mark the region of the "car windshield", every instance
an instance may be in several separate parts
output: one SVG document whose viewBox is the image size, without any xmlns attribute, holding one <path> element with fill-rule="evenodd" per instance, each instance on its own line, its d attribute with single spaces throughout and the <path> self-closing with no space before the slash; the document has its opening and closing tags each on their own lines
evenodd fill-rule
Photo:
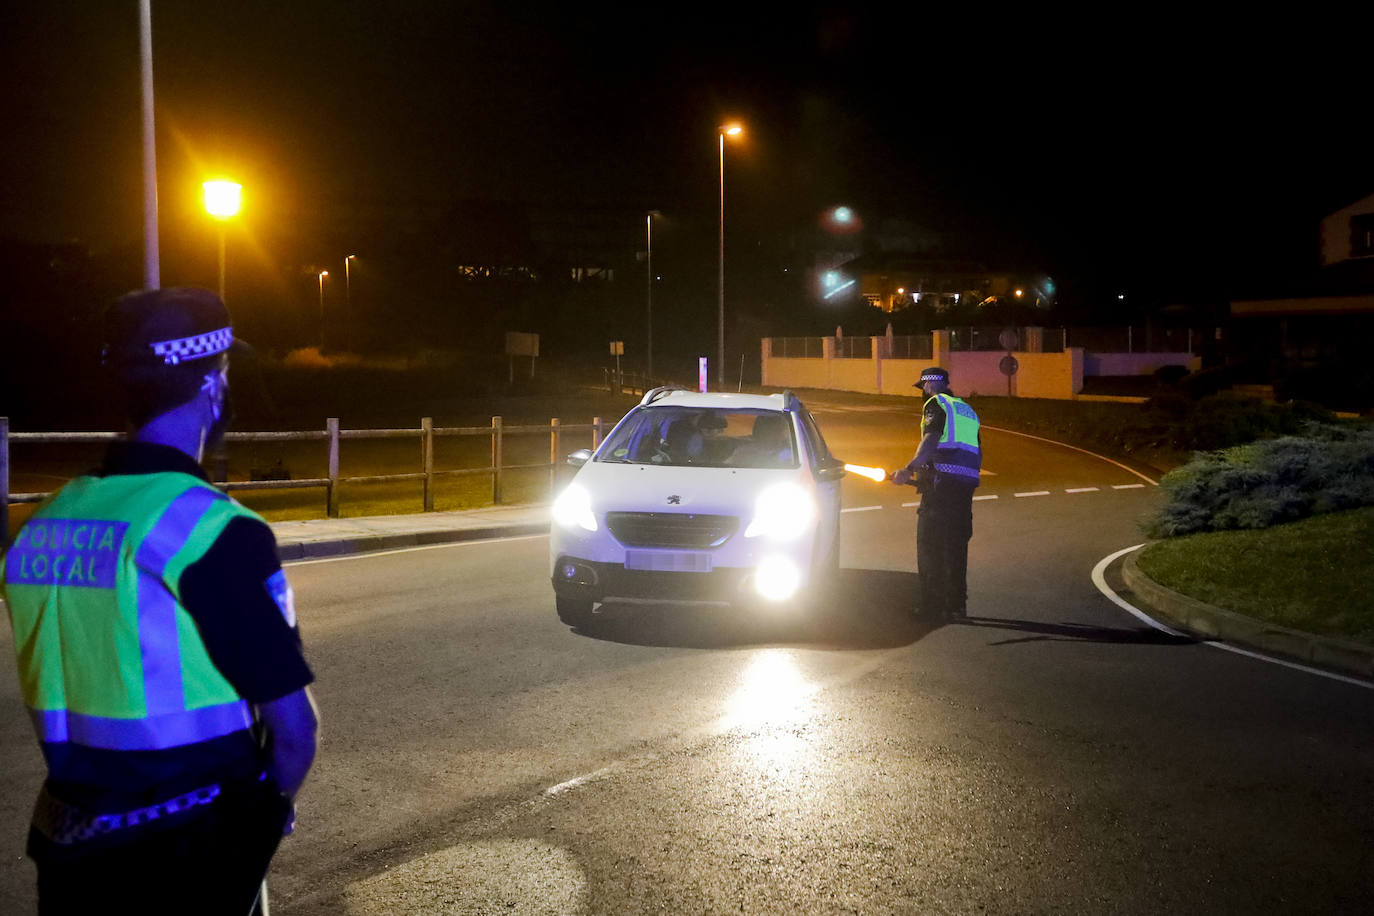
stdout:
<svg viewBox="0 0 1374 916">
<path fill-rule="evenodd" d="M 797 448 L 791 420 L 785 411 L 758 409 L 723 409 L 666 405 L 637 409 L 614 432 L 597 454 L 596 461 L 681 466 L 781 469 L 798 467 Z"/>
</svg>

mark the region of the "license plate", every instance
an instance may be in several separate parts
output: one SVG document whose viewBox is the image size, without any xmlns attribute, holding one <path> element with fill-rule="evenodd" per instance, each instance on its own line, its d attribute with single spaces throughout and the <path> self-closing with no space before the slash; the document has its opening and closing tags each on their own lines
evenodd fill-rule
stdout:
<svg viewBox="0 0 1374 916">
<path fill-rule="evenodd" d="M 627 550 L 626 555 L 625 568 L 633 570 L 668 572 L 690 572 L 701 573 L 710 572 L 712 568 L 711 554 L 702 552 Z"/>
</svg>

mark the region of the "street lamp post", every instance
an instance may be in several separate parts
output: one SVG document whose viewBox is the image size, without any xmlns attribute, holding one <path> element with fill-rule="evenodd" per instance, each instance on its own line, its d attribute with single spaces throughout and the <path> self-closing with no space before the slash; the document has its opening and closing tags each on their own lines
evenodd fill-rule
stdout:
<svg viewBox="0 0 1374 916">
<path fill-rule="evenodd" d="M 652 345 L 653 337 L 652 304 L 653 273 L 652 264 L 652 226 L 654 216 L 659 215 L 659 211 L 653 210 L 646 215 L 646 255 L 647 273 L 646 296 L 646 375 L 652 378 L 653 370 L 653 354 Z"/>
<path fill-rule="evenodd" d="M 330 273 L 326 270 L 321 270 L 318 275 L 319 287 L 320 332 L 320 341 L 319 348 L 322 355 L 325 350 L 325 307 L 324 280 Z"/>
<path fill-rule="evenodd" d="M 351 261 L 356 259 L 356 255 L 349 254 L 345 259 L 346 287 L 346 304 L 344 320 L 345 324 L 345 344 L 349 351 L 352 351 L 353 344 L 352 339 L 351 280 Z"/>
<path fill-rule="evenodd" d="M 718 323 L 717 374 L 718 382 L 723 388 L 725 379 L 725 332 L 724 299 L 724 145 L 726 136 L 737 136 L 742 133 L 742 127 L 736 123 L 719 127 L 719 246 L 718 269 Z"/>
<path fill-rule="evenodd" d="M 241 185 L 235 182 L 226 180 L 212 180 L 203 183 L 204 203 L 206 210 L 218 223 L 218 251 L 219 283 L 218 290 L 221 301 L 226 299 L 226 222 L 238 214 L 241 206 Z"/>
</svg>

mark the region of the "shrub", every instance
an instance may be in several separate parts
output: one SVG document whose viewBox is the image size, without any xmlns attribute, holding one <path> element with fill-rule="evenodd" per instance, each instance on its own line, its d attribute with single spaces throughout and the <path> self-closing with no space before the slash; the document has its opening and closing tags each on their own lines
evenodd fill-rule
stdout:
<svg viewBox="0 0 1374 916">
<path fill-rule="evenodd" d="M 1309 425 L 1305 436 L 1287 436 L 1196 454 L 1191 462 L 1168 473 L 1160 482 L 1166 496 L 1164 504 L 1142 524 L 1149 537 L 1165 537 L 1211 530 L 1260 528 L 1317 514 L 1374 504 L 1374 430 Z"/>
</svg>

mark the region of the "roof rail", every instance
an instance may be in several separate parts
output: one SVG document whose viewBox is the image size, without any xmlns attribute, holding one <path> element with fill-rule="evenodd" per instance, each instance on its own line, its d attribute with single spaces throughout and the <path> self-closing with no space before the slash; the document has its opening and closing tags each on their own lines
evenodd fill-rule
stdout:
<svg viewBox="0 0 1374 916">
<path fill-rule="evenodd" d="M 640 403 L 641 406 L 646 406 L 663 397 L 675 391 L 691 391 L 691 389 L 678 385 L 667 385 L 654 388 L 646 392 Z"/>
</svg>

